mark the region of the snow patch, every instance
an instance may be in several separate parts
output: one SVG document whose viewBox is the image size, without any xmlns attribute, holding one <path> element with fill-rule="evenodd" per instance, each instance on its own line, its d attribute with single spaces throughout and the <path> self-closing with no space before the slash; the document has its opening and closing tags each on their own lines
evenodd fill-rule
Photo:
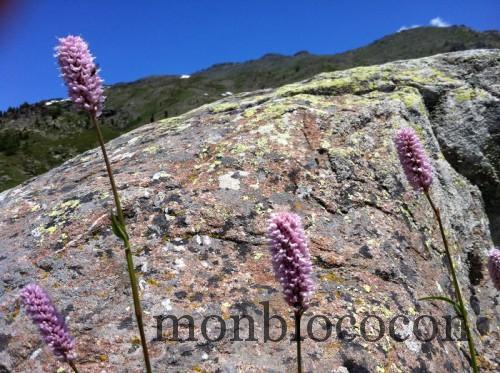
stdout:
<svg viewBox="0 0 500 373">
<path fill-rule="evenodd" d="M 68 97 L 67 99 L 53 100 L 48 101 L 44 103 L 45 106 L 49 106 L 55 103 L 63 102 L 71 100 Z"/>
</svg>

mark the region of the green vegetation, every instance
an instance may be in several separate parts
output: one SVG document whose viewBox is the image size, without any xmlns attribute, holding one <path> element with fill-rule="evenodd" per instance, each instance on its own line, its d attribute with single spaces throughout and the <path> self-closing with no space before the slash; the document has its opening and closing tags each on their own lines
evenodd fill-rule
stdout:
<svg viewBox="0 0 500 373">
<path fill-rule="evenodd" d="M 481 48 L 500 48 L 500 33 L 496 31 L 478 32 L 462 26 L 444 28 L 425 27 L 408 30 L 385 37 L 367 46 L 339 54 L 319 56 L 302 51 L 292 56 L 268 54 L 259 59 L 240 63 L 218 64 L 192 75 L 189 79 L 181 79 L 177 76 L 162 76 L 145 78 L 131 83 L 116 84 L 106 89 L 107 100 L 101 121 L 105 139 L 109 140 L 143 124 L 175 116 L 207 103 L 220 99 L 225 92 L 239 92 L 276 87 L 308 78 L 321 72 L 347 69 L 352 67 L 373 65 L 401 59 L 415 58 L 452 51 Z M 97 146 L 94 133 L 86 116 L 74 110 L 68 101 L 48 102 L 25 104 L 0 113 L 0 191 L 12 187 L 31 177 L 47 171 L 79 153 Z"/>
</svg>

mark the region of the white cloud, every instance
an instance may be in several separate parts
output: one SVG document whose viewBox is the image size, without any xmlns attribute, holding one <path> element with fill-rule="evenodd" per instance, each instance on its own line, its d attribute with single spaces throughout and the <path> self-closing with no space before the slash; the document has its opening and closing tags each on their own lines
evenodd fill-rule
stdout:
<svg viewBox="0 0 500 373">
<path fill-rule="evenodd" d="M 429 22 L 430 25 L 436 27 L 448 27 L 451 25 L 450 24 L 440 17 L 434 17 L 436 18 L 432 18 Z M 400 27 L 397 31 L 397 32 L 401 32 L 402 31 L 416 28 L 421 27 L 421 25 L 415 24 L 414 25 L 408 26 L 405 25 Z"/>
<path fill-rule="evenodd" d="M 398 29 L 398 33 L 399 32 L 406 30 L 412 29 L 420 27 L 420 25 L 418 25 L 414 24 L 416 25 L 407 26 L 403 26 Z"/>
<path fill-rule="evenodd" d="M 440 17 L 436 17 L 430 20 L 430 25 L 436 27 L 448 27 L 451 25 L 445 21 Z"/>
</svg>

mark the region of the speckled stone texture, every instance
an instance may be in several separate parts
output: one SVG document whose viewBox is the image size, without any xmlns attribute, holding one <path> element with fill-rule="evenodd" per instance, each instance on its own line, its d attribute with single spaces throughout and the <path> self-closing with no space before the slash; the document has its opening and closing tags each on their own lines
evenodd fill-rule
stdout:
<svg viewBox="0 0 500 373">
<path fill-rule="evenodd" d="M 374 314 L 388 321 L 397 314 L 406 314 L 413 322 L 419 315 L 431 314 L 437 317 L 454 312 L 446 303 L 416 301 L 425 295 L 452 294 L 439 231 L 425 197 L 414 193 L 404 177 L 393 143 L 395 130 L 409 125 L 419 133 L 436 174 L 430 194 L 441 209 L 467 303 L 482 367 L 486 372 L 498 369 L 499 297 L 488 278 L 485 258 L 493 246 L 480 190 L 448 163 L 464 143 L 472 144 L 490 173 L 483 177 L 499 181 L 494 149 L 482 146 L 496 141 L 499 128 L 491 124 L 498 115 L 500 91 L 500 51 L 491 51 L 468 51 L 318 75 L 312 79 L 275 89 L 242 94 L 203 106 L 184 115 L 145 125 L 107 144 L 125 209 L 143 301 L 146 329 L 155 372 L 282 372 L 295 370 L 295 345 L 288 340 L 263 343 L 263 309 L 259 302 L 270 301 L 270 311 L 286 318 L 290 333 L 294 321 L 274 278 L 265 236 L 266 222 L 272 211 L 291 210 L 301 215 L 309 241 L 317 290 L 304 320 L 315 314 L 327 315 L 335 323 L 334 316 L 351 315 L 357 319 L 356 333 L 364 316 Z M 124 256 L 120 242 L 112 235 L 108 213 L 113 204 L 100 152 L 96 148 L 0 196 L 0 372 L 51 372 L 65 365 L 54 360 L 16 300 L 20 287 L 35 280 L 48 290 L 58 308 L 62 310 L 77 341 L 77 363 L 82 372 L 141 372 L 142 356 L 134 320 Z M 413 337 L 398 343 L 386 335 L 376 343 L 357 338 L 351 343 L 334 331 L 326 342 L 315 342 L 308 338 L 302 344 L 306 372 L 422 372 L 467 371 L 466 342 L 420 341 Z M 197 342 L 156 341 L 156 316 L 191 314 L 195 321 Z M 257 342 L 231 342 L 233 334 L 231 315 L 248 314 L 255 318 Z M 220 315 L 227 323 L 227 335 L 216 343 L 202 338 L 200 324 L 209 315 Z M 171 337 L 170 321 L 164 325 L 164 339 Z M 313 330 L 321 337 L 321 320 L 317 320 Z M 210 323 L 210 336 L 217 335 L 216 322 Z M 476 144 L 465 140 L 482 133 Z M 246 337 L 246 323 L 242 320 L 241 336 Z M 453 125 L 456 146 L 450 146 Z M 469 109 L 471 116 L 456 114 Z M 280 332 L 271 327 L 271 336 Z"/>
</svg>

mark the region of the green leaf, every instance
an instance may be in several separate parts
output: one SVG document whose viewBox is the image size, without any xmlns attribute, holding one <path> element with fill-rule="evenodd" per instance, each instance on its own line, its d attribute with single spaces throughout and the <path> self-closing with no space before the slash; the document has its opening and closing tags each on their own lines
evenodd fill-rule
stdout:
<svg viewBox="0 0 500 373">
<path fill-rule="evenodd" d="M 111 213 L 112 227 L 113 233 L 119 238 L 123 241 L 126 242 L 130 239 L 126 231 L 125 226 L 121 223 L 116 215 L 112 214 Z"/>
<path fill-rule="evenodd" d="M 455 310 L 459 316 L 463 317 L 464 319 L 467 315 L 467 312 L 465 308 L 463 310 L 457 302 L 455 305 Z"/>
<path fill-rule="evenodd" d="M 449 298 L 444 296 L 428 296 L 430 297 L 426 297 L 418 299 L 420 301 L 428 301 L 439 300 L 444 301 L 452 305 L 459 316 L 463 317 L 463 314 L 459 305 L 455 302 Z"/>
<path fill-rule="evenodd" d="M 420 298 L 417 300 L 422 301 L 426 301 L 441 300 L 449 303 L 453 305 L 456 303 L 449 298 L 444 296 L 430 296 L 428 297 Z"/>
</svg>

